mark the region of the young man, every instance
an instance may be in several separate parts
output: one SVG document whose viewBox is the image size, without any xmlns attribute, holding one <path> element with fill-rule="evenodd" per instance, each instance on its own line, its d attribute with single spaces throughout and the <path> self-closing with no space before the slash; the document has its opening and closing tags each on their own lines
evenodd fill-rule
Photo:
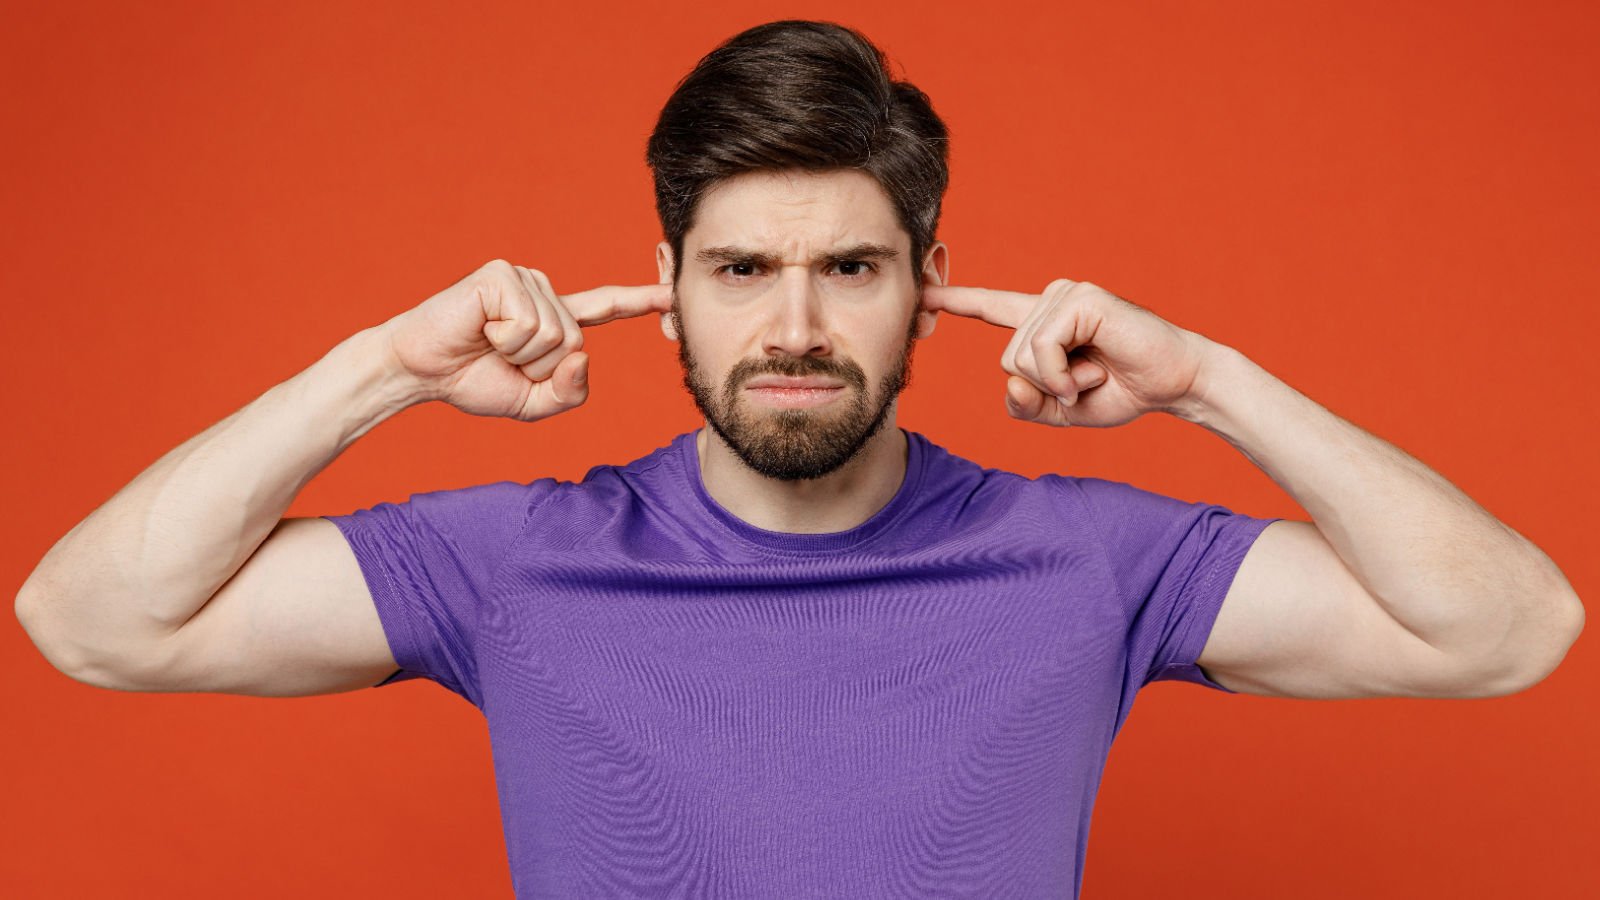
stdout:
<svg viewBox="0 0 1600 900">
<path fill-rule="evenodd" d="M 1233 351 L 1085 282 L 1056 280 L 1039 296 L 947 286 L 949 248 L 933 238 L 945 181 L 945 130 L 920 91 L 889 79 L 879 52 L 860 35 L 832 24 L 784 21 L 744 31 L 704 59 L 667 103 L 648 147 L 666 239 L 656 248 L 661 284 L 558 295 L 542 272 L 495 260 L 417 307 L 342 343 L 315 365 L 163 458 L 53 547 L 18 599 L 19 616 L 50 661 L 83 682 L 127 690 L 313 695 L 427 677 L 472 702 L 487 716 L 514 882 L 519 897 L 1076 896 L 1099 774 L 1140 687 L 1160 679 L 1283 698 L 1494 696 L 1528 688 L 1555 667 L 1583 624 L 1583 609 L 1550 558 L 1415 460 L 1327 412 Z M 280 519 L 297 491 L 356 438 L 403 407 L 438 399 L 471 413 L 541 420 L 587 399 L 583 326 L 657 312 L 706 425 L 625 466 L 595 466 L 580 483 L 545 478 L 425 493 L 339 517 Z M 1315 523 L 1251 517 L 1086 476 L 1023 477 L 961 459 L 893 423 L 916 341 L 931 335 L 940 310 L 1015 329 L 1003 359 L 1010 415 L 1042 424 L 1113 427 L 1154 409 L 1204 426 L 1236 445 L 1312 513 Z"/>
</svg>

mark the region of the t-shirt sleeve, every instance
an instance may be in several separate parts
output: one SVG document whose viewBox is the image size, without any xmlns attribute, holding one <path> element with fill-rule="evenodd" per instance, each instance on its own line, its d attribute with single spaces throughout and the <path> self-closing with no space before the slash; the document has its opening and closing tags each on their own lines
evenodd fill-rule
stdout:
<svg viewBox="0 0 1600 900">
<path fill-rule="evenodd" d="M 530 510 L 556 483 L 549 478 L 526 484 L 508 481 L 456 489 L 412 494 L 404 503 L 385 502 L 341 516 L 324 516 L 341 530 L 358 562 L 399 669 L 375 687 L 418 678 L 430 679 L 482 708 L 476 653 L 479 612 L 502 561 L 526 523 Z"/>
<path fill-rule="evenodd" d="M 1282 517 L 1262 518 L 1240 514 L 1218 504 L 1184 501 L 1114 481 L 1085 477 L 1065 479 L 1086 507 L 1089 521 L 1098 533 L 1131 623 L 1126 641 L 1129 676 L 1141 687 L 1159 680 L 1187 681 L 1228 693 L 1238 693 L 1210 679 L 1197 664 L 1230 586 L 1247 552 L 1264 528 Z"/>
</svg>

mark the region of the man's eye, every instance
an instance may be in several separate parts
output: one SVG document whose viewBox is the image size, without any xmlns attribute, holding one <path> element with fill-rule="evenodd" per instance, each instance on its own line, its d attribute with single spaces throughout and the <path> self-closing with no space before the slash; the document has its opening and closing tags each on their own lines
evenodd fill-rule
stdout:
<svg viewBox="0 0 1600 900">
<path fill-rule="evenodd" d="M 737 263 L 722 266 L 716 269 L 714 274 L 719 274 L 725 271 L 729 271 L 738 278 L 743 278 L 754 272 L 745 272 L 744 270 L 754 270 L 755 264 L 749 263 Z"/>
<path fill-rule="evenodd" d="M 834 263 L 841 270 L 840 274 L 848 280 L 855 281 L 863 280 L 867 275 L 876 270 L 874 265 L 862 260 L 845 260 Z M 735 280 L 743 280 L 754 275 L 758 264 L 752 263 L 734 263 L 721 266 L 714 270 L 714 275 L 719 275 L 725 272 L 733 276 Z"/>
</svg>

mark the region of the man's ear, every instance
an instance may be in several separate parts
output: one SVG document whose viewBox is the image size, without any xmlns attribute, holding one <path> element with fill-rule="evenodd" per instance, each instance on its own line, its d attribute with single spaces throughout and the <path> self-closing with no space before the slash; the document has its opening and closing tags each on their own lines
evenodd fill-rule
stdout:
<svg viewBox="0 0 1600 900">
<path fill-rule="evenodd" d="M 923 284 L 947 285 L 949 267 L 947 246 L 942 241 L 935 241 L 929 249 L 922 268 Z M 934 332 L 938 311 L 919 309 L 918 315 L 917 335 L 918 339 L 926 338 Z"/>
<path fill-rule="evenodd" d="M 673 280 L 674 266 L 670 244 L 666 240 L 657 244 L 656 257 L 660 284 L 671 284 Z M 679 336 L 672 323 L 672 316 L 668 313 L 660 313 L 660 326 L 663 333 L 669 340 L 677 341 Z"/>
</svg>

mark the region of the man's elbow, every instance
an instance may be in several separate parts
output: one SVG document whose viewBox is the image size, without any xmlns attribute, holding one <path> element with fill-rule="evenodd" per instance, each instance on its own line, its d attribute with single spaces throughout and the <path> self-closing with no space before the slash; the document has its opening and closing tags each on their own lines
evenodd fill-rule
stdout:
<svg viewBox="0 0 1600 900">
<path fill-rule="evenodd" d="M 25 586 L 14 602 L 14 612 L 23 631 L 47 663 L 57 671 L 75 681 L 89 686 L 117 690 L 136 690 L 116 672 L 102 664 L 82 645 L 58 633 L 43 601 L 37 598 Z"/>
<path fill-rule="evenodd" d="M 1503 696 L 1528 690 L 1546 679 L 1558 668 L 1583 630 L 1586 618 L 1584 607 L 1574 591 L 1567 590 L 1548 607 L 1550 611 L 1537 630 L 1538 637 L 1520 645 L 1519 652 L 1489 669 L 1490 673 L 1484 680 L 1484 696 Z"/>
</svg>

